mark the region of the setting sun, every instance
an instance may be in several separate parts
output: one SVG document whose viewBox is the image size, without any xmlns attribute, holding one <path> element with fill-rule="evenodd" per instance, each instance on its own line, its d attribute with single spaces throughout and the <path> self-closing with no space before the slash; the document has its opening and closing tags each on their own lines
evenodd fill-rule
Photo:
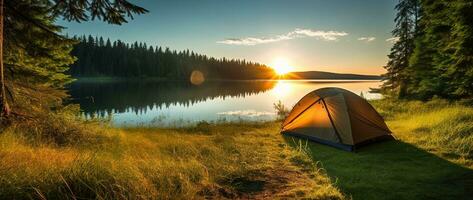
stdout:
<svg viewBox="0 0 473 200">
<path fill-rule="evenodd" d="M 275 71 L 278 75 L 283 75 L 288 73 L 292 70 L 291 69 L 290 65 L 289 65 L 287 60 L 283 58 L 277 58 L 273 63 L 271 66 Z"/>
</svg>

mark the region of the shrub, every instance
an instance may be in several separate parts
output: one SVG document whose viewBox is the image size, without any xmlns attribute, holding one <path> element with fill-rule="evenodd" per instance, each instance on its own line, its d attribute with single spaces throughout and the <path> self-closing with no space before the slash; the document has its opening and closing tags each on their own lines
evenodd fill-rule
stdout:
<svg viewBox="0 0 473 200">
<path fill-rule="evenodd" d="M 279 101 L 273 104 L 276 111 L 277 116 L 277 120 L 284 120 L 286 118 L 290 111 L 289 110 L 280 100 Z"/>
<path fill-rule="evenodd" d="M 96 119 L 89 120 L 85 120 L 79 116 L 79 110 L 78 106 L 72 105 L 71 106 L 67 106 L 56 111 L 47 111 L 34 113 L 34 116 L 30 118 L 26 118 L 22 120 L 16 121 L 8 128 L 28 139 L 33 144 L 47 143 L 62 146 L 72 144 L 76 144 L 93 143 L 106 137 L 103 133 L 104 129 L 98 126 L 107 125 L 104 122 Z"/>
</svg>

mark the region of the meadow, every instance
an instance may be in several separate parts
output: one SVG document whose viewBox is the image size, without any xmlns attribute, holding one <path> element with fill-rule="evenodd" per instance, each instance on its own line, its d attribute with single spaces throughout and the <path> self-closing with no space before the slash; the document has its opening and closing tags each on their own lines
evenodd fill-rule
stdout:
<svg viewBox="0 0 473 200">
<path fill-rule="evenodd" d="M 170 199 L 221 198 L 248 198 L 283 197 L 287 198 L 304 197 L 318 199 L 342 199 L 342 194 L 332 184 L 330 179 L 315 167 L 311 160 L 303 151 L 289 146 L 278 133 L 278 123 L 237 123 L 216 125 L 202 122 L 194 127 L 177 129 L 135 128 L 124 129 L 104 128 L 99 125 L 90 124 L 86 125 L 79 124 L 71 130 L 60 130 L 63 126 L 54 120 L 49 130 L 63 133 L 76 131 L 75 135 L 57 134 L 53 137 L 41 135 L 32 136 L 24 132 L 20 133 L 21 127 L 11 128 L 0 135 L 0 199 L 140 199 Z"/>
<path fill-rule="evenodd" d="M 101 121 L 79 122 L 73 112 L 49 114 L 34 122 L 19 123 L 6 129 L 0 135 L 0 199 L 81 199 L 85 198 L 106 199 L 149 199 L 242 198 L 294 198 L 327 199 L 465 199 L 473 196 L 473 107 L 467 102 L 450 103 L 440 99 L 427 102 L 382 100 L 371 102 L 384 117 L 397 139 L 364 147 L 354 154 L 303 140 L 282 136 L 279 132 L 280 122 L 268 122 L 264 123 L 248 122 L 217 124 L 202 122 L 193 127 L 181 128 L 113 128 Z"/>
</svg>

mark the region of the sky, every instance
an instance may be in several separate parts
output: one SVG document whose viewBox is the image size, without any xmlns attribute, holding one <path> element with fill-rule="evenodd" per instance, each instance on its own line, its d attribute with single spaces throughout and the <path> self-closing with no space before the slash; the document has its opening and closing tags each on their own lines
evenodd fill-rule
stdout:
<svg viewBox="0 0 473 200">
<path fill-rule="evenodd" d="M 228 58 L 243 59 L 270 65 L 283 60 L 290 66 L 292 71 L 325 71 L 346 73 L 377 74 L 385 73 L 383 67 L 387 61 L 387 56 L 394 40 L 391 35 L 394 24 L 394 7 L 397 0 L 234 0 L 205 0 L 193 1 L 175 0 L 171 1 L 157 0 L 148 1 L 142 0 L 133 2 L 149 10 L 147 14 L 138 16 L 121 26 L 108 24 L 98 21 L 77 23 L 59 20 L 59 24 L 66 27 L 65 33 L 69 35 L 86 35 L 101 36 L 114 40 L 118 39 L 128 42 L 140 41 L 145 42 L 149 45 L 157 45 L 177 50 L 183 50 L 188 49 L 199 53 L 218 58 L 224 57 Z"/>
</svg>

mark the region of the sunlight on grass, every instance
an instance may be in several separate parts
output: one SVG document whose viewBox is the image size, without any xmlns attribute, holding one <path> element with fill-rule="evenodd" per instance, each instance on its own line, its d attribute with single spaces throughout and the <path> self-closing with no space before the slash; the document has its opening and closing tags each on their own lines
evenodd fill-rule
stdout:
<svg viewBox="0 0 473 200">
<path fill-rule="evenodd" d="M 297 197 L 342 199 L 340 192 L 332 186 L 329 178 L 312 165 L 308 156 L 290 148 L 284 141 L 278 132 L 277 123 L 240 123 L 216 125 L 207 123 L 200 123 L 194 127 L 174 129 L 139 128 L 121 129 L 109 129 L 102 140 L 83 144 L 79 142 L 59 146 L 53 142 L 32 141 L 11 129 L 0 135 L 0 198 L 53 198 L 145 199 L 154 198 L 166 199 L 173 198 L 189 199 L 209 197 L 214 198 L 242 198 L 249 195 L 255 198 L 272 197 L 281 197 L 292 198 Z"/>
<path fill-rule="evenodd" d="M 395 136 L 406 142 L 415 144 L 422 148 L 453 161 L 467 166 L 473 169 L 473 107 L 459 103 L 450 103 L 440 100 L 436 100 L 425 103 L 421 102 L 380 102 L 374 101 L 375 106 L 379 109 L 384 110 L 391 110 L 391 113 L 384 113 L 387 117 L 390 128 L 395 132 Z M 404 111 L 396 111 L 401 109 Z"/>
<path fill-rule="evenodd" d="M 384 199 L 388 193 L 391 199 L 464 199 L 471 196 L 473 175 L 473 135 L 473 108 L 465 104 L 437 100 L 429 102 L 413 102 L 378 100 L 371 102 L 383 116 L 398 140 L 373 144 L 360 149 L 357 153 L 346 152 L 331 147 L 279 135 L 279 122 L 248 122 L 216 124 L 201 122 L 192 127 L 174 128 L 149 128 L 143 127 L 120 129 L 108 128 L 94 122 L 82 124 L 76 122 L 68 115 L 42 118 L 34 129 L 19 125 L 7 129 L 0 136 L 0 199 L 7 198 L 19 199 L 38 198 L 58 199 L 67 198 L 127 199 L 172 198 L 184 199 L 207 198 L 299 198 L 326 199 Z"/>
<path fill-rule="evenodd" d="M 310 142 L 306 148 L 313 160 L 319 167 L 323 168 L 345 195 L 354 199 L 457 199 L 467 199 L 473 195 L 473 134 L 473 108 L 463 104 L 436 100 L 428 102 L 377 100 L 371 102 L 385 118 L 387 123 L 398 140 L 373 144 L 360 149 L 357 153 L 346 152 L 323 145 Z M 285 140 L 296 149 L 300 148 L 301 139 L 294 142 L 290 137 Z"/>
</svg>

